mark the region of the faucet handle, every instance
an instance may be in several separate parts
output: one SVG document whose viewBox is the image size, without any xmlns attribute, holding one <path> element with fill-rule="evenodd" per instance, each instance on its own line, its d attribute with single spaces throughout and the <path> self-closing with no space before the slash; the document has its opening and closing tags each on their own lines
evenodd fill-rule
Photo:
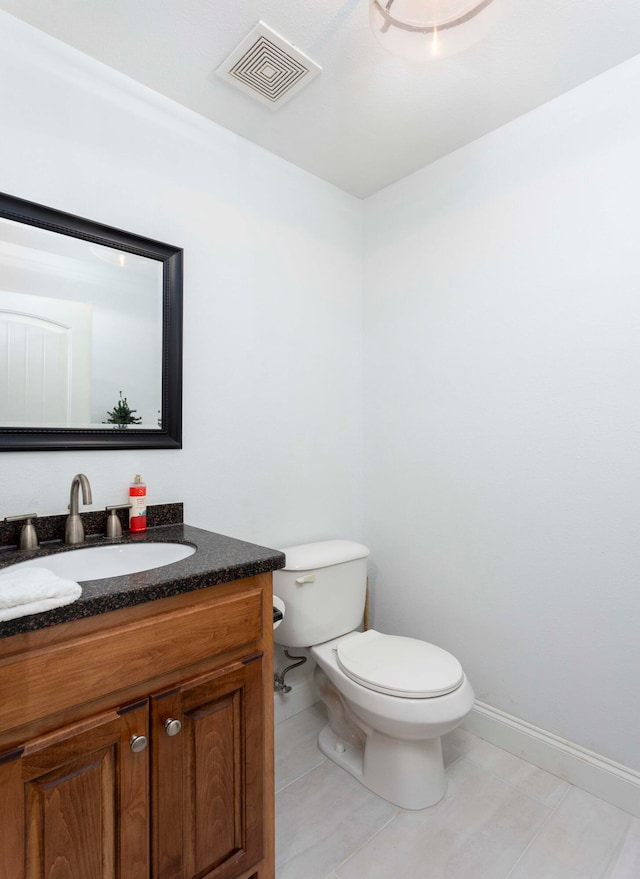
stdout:
<svg viewBox="0 0 640 879">
<path fill-rule="evenodd" d="M 19 549 L 36 549 L 39 545 L 36 529 L 31 520 L 37 518 L 37 514 L 33 514 L 28 514 L 6 517 L 4 521 L 7 523 L 21 521 L 25 522 L 21 530 L 19 541 Z"/>
<path fill-rule="evenodd" d="M 127 509 L 131 507 L 131 504 L 122 504 L 118 505 L 114 505 L 106 506 L 105 509 L 109 514 L 106 525 L 106 538 L 118 538 L 122 536 L 122 525 L 116 511 L 120 509 Z"/>
</svg>

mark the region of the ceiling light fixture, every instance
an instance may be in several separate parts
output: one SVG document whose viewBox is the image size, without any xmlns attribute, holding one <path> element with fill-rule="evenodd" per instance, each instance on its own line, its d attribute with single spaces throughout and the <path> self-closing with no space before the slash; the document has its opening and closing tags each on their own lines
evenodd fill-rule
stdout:
<svg viewBox="0 0 640 879">
<path fill-rule="evenodd" d="M 475 42 L 486 30 L 489 23 L 486 15 L 481 15 L 494 0 L 370 0 L 370 21 L 373 32 L 383 47 L 394 54 L 413 60 L 423 61 L 456 54 Z"/>
</svg>

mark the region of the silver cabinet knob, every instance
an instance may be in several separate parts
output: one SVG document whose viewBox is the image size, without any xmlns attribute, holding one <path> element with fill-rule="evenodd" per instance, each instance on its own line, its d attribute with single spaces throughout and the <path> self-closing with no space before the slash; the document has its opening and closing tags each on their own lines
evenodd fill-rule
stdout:
<svg viewBox="0 0 640 879">
<path fill-rule="evenodd" d="M 137 753 L 144 751 L 148 745 L 148 741 L 146 736 L 142 735 L 133 735 L 130 740 L 130 747 L 132 752 Z"/>
<path fill-rule="evenodd" d="M 180 732 L 181 728 L 181 722 L 176 719 L 170 718 L 165 721 L 165 730 L 168 736 L 175 736 Z"/>
</svg>

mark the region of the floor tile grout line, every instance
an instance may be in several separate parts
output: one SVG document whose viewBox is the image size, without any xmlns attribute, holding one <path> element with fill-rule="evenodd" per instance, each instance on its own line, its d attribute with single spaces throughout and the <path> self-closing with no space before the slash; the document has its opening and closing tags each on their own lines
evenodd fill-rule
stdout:
<svg viewBox="0 0 640 879">
<path fill-rule="evenodd" d="M 550 805 L 544 799 L 528 792 L 520 786 L 504 776 L 485 766 L 480 762 L 474 760 L 471 754 L 462 754 L 461 757 L 467 760 L 477 768 L 486 773 L 503 782 L 519 793 L 537 803 L 538 803 L 550 809 Z M 558 781 L 569 784 L 565 780 L 560 777 L 541 769 L 533 764 L 529 763 L 521 758 L 517 758 L 527 765 L 531 766 L 539 771 L 558 779 Z M 563 800 L 571 785 L 563 794 L 557 805 Z"/>
<path fill-rule="evenodd" d="M 395 821 L 404 810 L 397 808 L 397 812 L 393 815 L 369 837 L 358 846 L 346 857 L 338 865 L 334 867 L 332 871 L 325 879 L 329 879 L 334 874 L 340 879 L 338 871 L 341 867 L 361 850 L 394 821 Z"/>
<path fill-rule="evenodd" d="M 509 879 L 520 862 L 525 856 L 528 851 L 538 838 L 548 823 L 564 801 L 572 789 L 573 786 L 569 786 L 561 798 L 553 809 L 549 813 L 539 828 L 523 851 L 503 879 Z"/>
<path fill-rule="evenodd" d="M 327 758 L 323 756 L 321 760 L 318 763 L 304 771 L 299 775 L 292 779 L 284 785 L 276 790 L 275 793 L 276 796 L 286 790 L 290 786 L 305 777 L 311 772 L 328 762 Z"/>
<path fill-rule="evenodd" d="M 331 871 L 325 879 L 330 879 L 334 875 L 341 879 L 338 872 L 344 864 L 357 854 L 361 850 L 366 846 L 379 834 L 402 814 L 408 810 L 398 807 L 397 812 L 392 816 L 367 839 L 358 846 Z M 446 765 L 447 772 L 457 763 L 467 756 L 459 752 L 456 758 Z M 473 766 L 478 766 L 474 762 Z M 504 781 L 503 778 L 498 780 Z"/>
<path fill-rule="evenodd" d="M 602 879 L 606 879 L 611 876 L 612 868 L 616 866 L 621 852 L 624 848 L 625 843 L 633 825 L 634 816 L 631 815 L 626 830 L 622 835 L 615 849 L 611 854 L 608 862 L 605 868 L 605 872 L 602 873 Z"/>
<path fill-rule="evenodd" d="M 452 767 L 456 765 L 463 758 L 463 754 L 459 754 L 456 758 L 447 763 L 444 768 L 445 770 L 445 774 L 447 777 L 447 790 L 448 788 L 448 774 Z"/>
<path fill-rule="evenodd" d="M 549 804 L 543 799 L 535 795 L 528 792 L 504 776 L 489 768 L 483 765 L 480 759 L 473 757 L 473 749 L 466 751 L 461 751 L 460 756 L 470 761 L 473 765 L 482 770 L 507 783 L 513 788 L 533 800 L 549 808 Z M 462 731 L 468 735 L 478 740 L 478 742 L 487 744 L 496 750 L 501 752 L 542 773 L 557 779 L 561 782 L 569 784 L 562 777 L 540 767 L 511 752 L 490 743 L 476 735 L 465 730 Z M 567 794 L 566 790 L 562 798 Z"/>
</svg>

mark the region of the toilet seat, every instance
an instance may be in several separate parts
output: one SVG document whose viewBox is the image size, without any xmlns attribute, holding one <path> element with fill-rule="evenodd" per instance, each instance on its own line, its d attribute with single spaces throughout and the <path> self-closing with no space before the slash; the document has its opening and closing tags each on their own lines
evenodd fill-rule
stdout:
<svg viewBox="0 0 640 879">
<path fill-rule="evenodd" d="M 427 642 L 407 637 L 387 635 L 372 630 L 354 635 L 346 639 L 335 648 L 338 665 L 349 678 L 368 689 L 403 698 L 432 698 L 448 694 L 459 688 L 464 680 L 463 670 L 457 659 L 446 651 Z"/>
</svg>

